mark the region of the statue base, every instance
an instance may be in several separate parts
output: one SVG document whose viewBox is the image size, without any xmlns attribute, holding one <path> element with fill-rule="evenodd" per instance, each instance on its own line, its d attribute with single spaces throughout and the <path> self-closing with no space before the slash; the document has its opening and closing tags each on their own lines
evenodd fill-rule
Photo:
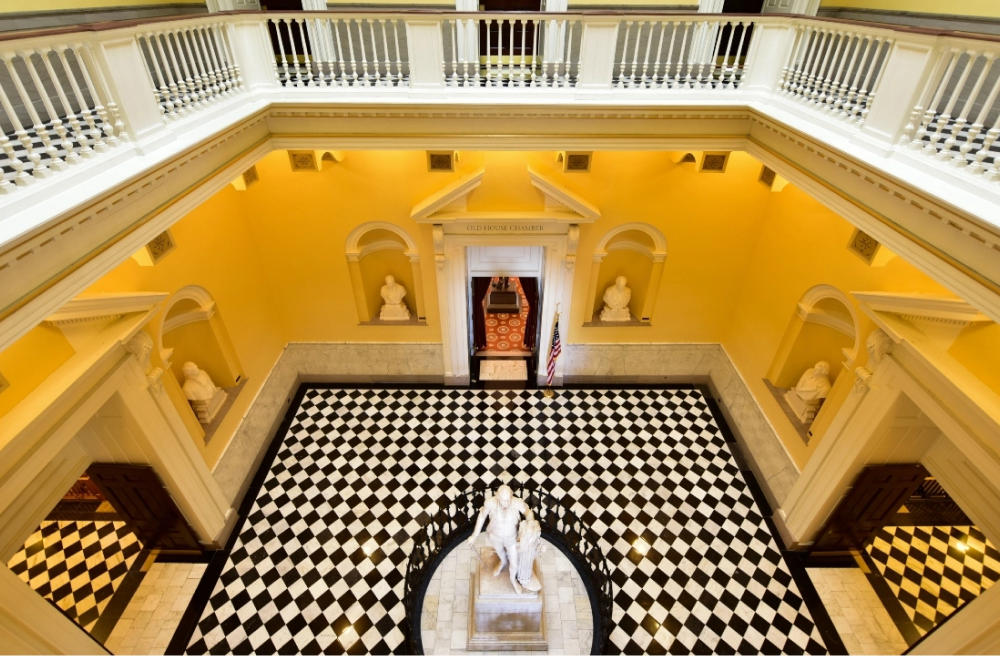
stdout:
<svg viewBox="0 0 1000 656">
<path fill-rule="evenodd" d="M 601 322 L 627 322 L 631 320 L 630 312 L 628 308 L 616 309 L 606 307 L 601 311 L 600 318 Z"/>
<path fill-rule="evenodd" d="M 811 423 L 814 419 L 819 410 L 822 401 L 816 402 L 806 402 L 792 389 L 785 393 L 784 398 L 795 415 L 804 424 Z"/>
<path fill-rule="evenodd" d="M 189 401 L 200 423 L 208 425 L 212 422 L 222 407 L 227 397 L 227 393 L 220 388 L 216 388 L 215 393 L 212 398 L 206 401 Z"/>
<path fill-rule="evenodd" d="M 379 318 L 383 321 L 405 321 L 410 319 L 410 312 L 406 306 L 402 303 L 396 306 L 386 305 L 382 306 Z"/>
<path fill-rule="evenodd" d="M 493 573 L 500 560 L 493 548 L 485 547 L 479 550 L 485 565 L 477 558 L 472 559 L 472 575 L 470 579 L 470 598 L 467 651 L 491 651 L 514 650 L 547 651 L 544 596 L 539 591 L 529 591 L 524 585 L 520 594 L 514 591 L 507 568 L 498 576 L 494 578 Z M 532 583 L 541 589 L 541 574 L 537 558 L 533 566 Z"/>
</svg>

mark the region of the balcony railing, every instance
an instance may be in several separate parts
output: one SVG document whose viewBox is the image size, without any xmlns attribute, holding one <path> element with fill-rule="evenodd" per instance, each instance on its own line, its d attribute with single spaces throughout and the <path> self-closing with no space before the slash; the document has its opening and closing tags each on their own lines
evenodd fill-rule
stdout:
<svg viewBox="0 0 1000 656">
<path fill-rule="evenodd" d="M 0 194 L 18 195 L 18 189 L 117 150 L 124 142 L 145 153 L 157 132 L 182 130 L 187 118 L 208 116 L 212 109 L 250 100 L 345 102 L 428 98 L 459 102 L 601 102 L 676 105 L 705 102 L 750 106 L 818 123 L 856 143 L 873 144 L 925 172 L 946 171 L 963 177 L 979 195 L 991 196 L 1000 177 L 1000 42 L 989 38 L 787 16 L 649 15 L 606 13 L 330 12 L 286 13 L 241 12 L 125 25 L 82 26 L 77 32 L 0 35 L 0 168 Z"/>
</svg>

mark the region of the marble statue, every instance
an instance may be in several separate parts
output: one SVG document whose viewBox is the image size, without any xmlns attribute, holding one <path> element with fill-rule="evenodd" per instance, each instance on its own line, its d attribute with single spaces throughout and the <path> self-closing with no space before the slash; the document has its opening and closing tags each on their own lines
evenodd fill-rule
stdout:
<svg viewBox="0 0 1000 656">
<path fill-rule="evenodd" d="M 492 575 L 497 578 L 509 562 L 509 576 L 515 592 L 519 595 L 522 590 L 517 578 L 518 568 L 518 548 L 519 516 L 523 514 L 526 520 L 534 520 L 533 513 L 522 499 L 514 497 L 512 489 L 506 484 L 500 486 L 496 494 L 486 500 L 480 513 L 473 533 L 468 542 L 471 547 L 482 530 L 485 520 L 490 519 L 486 533 L 499 558 L 499 562 Z"/>
<path fill-rule="evenodd" d="M 198 367 L 194 362 L 185 362 L 182 368 L 185 379 L 182 389 L 200 422 L 204 424 L 210 424 L 221 408 L 227 396 L 226 392 L 214 384 L 209 375 Z"/>
<path fill-rule="evenodd" d="M 542 549 L 541 538 L 541 527 L 539 521 L 532 519 L 526 519 L 520 522 L 518 533 L 517 548 L 518 556 L 516 578 L 519 584 L 525 589 L 536 593 L 541 590 L 541 582 L 538 577 L 533 575 L 535 561 L 541 553 Z"/>
<path fill-rule="evenodd" d="M 402 300 L 406 295 L 406 290 L 402 285 L 396 282 L 393 276 L 390 275 L 385 277 L 385 285 L 382 286 L 380 293 L 384 303 L 380 313 L 380 319 L 386 321 L 402 321 L 410 319 L 410 312 Z"/>
<path fill-rule="evenodd" d="M 603 299 L 605 306 L 602 310 L 600 317 L 602 321 L 629 321 L 631 318 L 628 305 L 631 295 L 631 291 L 626 285 L 627 281 L 624 276 L 618 276 L 616 280 L 615 284 L 606 290 Z"/>
<path fill-rule="evenodd" d="M 796 386 L 785 394 L 785 399 L 803 424 L 812 422 L 823 401 L 828 395 L 832 386 L 829 378 L 830 370 L 829 364 L 824 361 L 820 361 L 801 376 Z"/>
</svg>

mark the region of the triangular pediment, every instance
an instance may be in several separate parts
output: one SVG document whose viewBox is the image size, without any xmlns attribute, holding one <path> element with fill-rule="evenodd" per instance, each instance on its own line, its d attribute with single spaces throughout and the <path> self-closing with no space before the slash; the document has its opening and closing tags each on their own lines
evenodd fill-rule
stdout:
<svg viewBox="0 0 1000 656">
<path fill-rule="evenodd" d="M 529 166 L 527 170 L 532 186 L 543 194 L 545 201 L 544 208 L 540 210 L 485 210 L 469 211 L 467 201 L 469 194 L 481 185 L 486 169 L 481 169 L 452 183 L 413 206 L 410 217 L 419 223 L 447 223 L 470 220 L 479 221 L 493 219 L 509 221 L 528 220 L 553 221 L 576 224 L 593 222 L 600 218 L 601 214 L 598 208 L 567 188 L 548 178 Z"/>
</svg>

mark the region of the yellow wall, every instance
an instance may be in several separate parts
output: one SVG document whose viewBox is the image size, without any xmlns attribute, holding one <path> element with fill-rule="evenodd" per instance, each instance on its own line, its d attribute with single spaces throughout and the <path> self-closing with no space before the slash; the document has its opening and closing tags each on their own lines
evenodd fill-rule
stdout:
<svg viewBox="0 0 1000 656">
<path fill-rule="evenodd" d="M 0 4 L 0 14 L 5 13 L 55 11 L 64 11 L 86 9 L 125 7 L 154 7 L 158 5 L 173 4 L 187 4 L 204 7 L 206 0 L 3 0 Z"/>
<path fill-rule="evenodd" d="M 848 9 L 870 9 L 888 11 L 902 11 L 906 12 L 996 18 L 1000 18 L 1000 3 L 996 0 L 822 0 L 820 5 L 821 9 L 843 8 Z"/>
<path fill-rule="evenodd" d="M 181 386 L 185 379 L 181 369 L 187 361 L 193 362 L 206 372 L 215 384 L 220 387 L 231 387 L 236 383 L 210 325 L 207 319 L 186 324 L 175 329 L 163 336 L 163 345 L 165 349 L 174 348 L 171 360 L 172 364 L 171 368 Z"/>
<path fill-rule="evenodd" d="M 780 375 L 771 381 L 777 387 L 794 387 L 803 373 L 820 361 L 826 361 L 830 366 L 830 381 L 834 382 L 842 372 L 844 359 L 843 349 L 852 350 L 855 341 L 844 334 L 829 327 L 814 323 L 805 323 L 798 335 L 796 341 L 782 367 Z M 797 317 L 792 321 L 802 321 Z"/>
<path fill-rule="evenodd" d="M 949 350 L 949 354 L 967 368 L 981 381 L 987 385 L 996 393 L 1000 395 L 1000 325 L 990 322 L 973 324 L 964 329 Z"/>
<path fill-rule="evenodd" d="M 5 350 L 0 353 L 0 372 L 10 385 L 0 393 L 0 416 L 4 416 L 42 382 L 68 360 L 75 352 L 60 330 L 44 323 L 34 328 Z"/>
<path fill-rule="evenodd" d="M 185 286 L 194 284 L 202 286 L 213 296 L 247 380 L 246 384 L 209 444 L 205 446 L 201 435 L 193 434 L 192 438 L 210 467 L 214 465 L 287 342 L 281 328 L 280 313 L 272 299 L 257 247 L 258 239 L 253 232 L 253 223 L 245 214 L 247 192 L 237 192 L 231 187 L 227 187 L 170 228 L 177 247 L 153 267 L 142 267 L 129 258 L 90 288 L 87 292 L 124 291 L 159 291 L 172 293 Z M 156 317 L 149 329 L 155 341 L 158 337 L 160 317 Z M 288 263 L 295 260 L 286 254 Z M 191 410 L 180 407 L 185 413 Z"/>
<path fill-rule="evenodd" d="M 781 193 L 770 193 L 771 201 L 760 223 L 751 257 L 743 275 L 741 290 L 733 309 L 731 327 L 722 341 L 753 393 L 771 420 L 796 463 L 802 468 L 822 437 L 814 423 L 811 444 L 805 445 L 766 388 L 763 381 L 797 304 L 807 290 L 818 284 L 829 284 L 848 294 L 852 291 L 891 291 L 929 293 L 950 296 L 949 292 L 899 257 L 892 258 L 884 267 L 870 267 L 846 248 L 853 231 L 852 226 L 792 185 L 788 185 Z M 860 313 L 861 345 L 875 326 Z M 863 365 L 868 354 L 862 346 L 856 365 Z M 831 397 L 824 405 L 823 414 L 830 415 L 830 404 L 840 401 Z"/>
</svg>

